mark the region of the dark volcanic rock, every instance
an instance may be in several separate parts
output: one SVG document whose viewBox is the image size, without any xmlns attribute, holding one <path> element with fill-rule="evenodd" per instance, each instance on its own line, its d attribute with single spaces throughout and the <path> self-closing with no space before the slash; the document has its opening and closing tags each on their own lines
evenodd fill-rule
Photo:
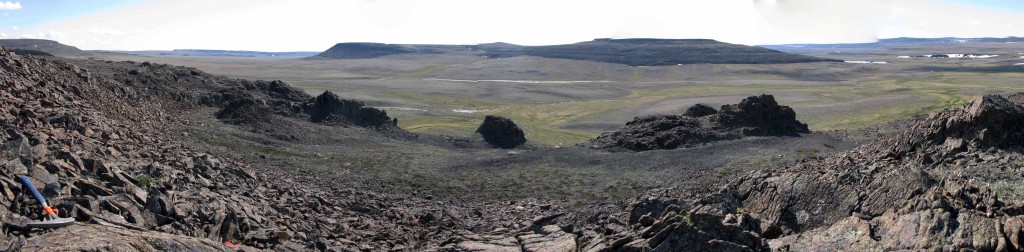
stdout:
<svg viewBox="0 0 1024 252">
<path fill-rule="evenodd" d="M 224 141 L 223 135 L 191 135 L 191 129 L 210 127 L 208 117 L 212 107 L 221 121 L 253 128 L 289 132 L 299 130 L 279 126 L 308 124 L 310 117 L 304 109 L 309 108 L 326 123 L 389 125 L 395 123 L 380 111 L 327 94 L 318 100 L 281 82 L 249 81 L 208 75 L 192 68 L 146 63 L 44 58 L 18 55 L 0 47 L 0 171 L 0 251 L 39 250 L 74 251 L 246 250 L 253 247 L 292 251 L 329 250 L 353 250 L 379 248 L 419 250 L 446 237 L 456 225 L 448 205 L 415 203 L 416 209 L 438 213 L 426 224 L 408 210 L 413 199 L 331 186 L 322 187 L 301 176 L 285 171 L 275 174 L 238 161 L 235 156 L 212 156 L 207 146 L 195 145 L 188 136 L 214 137 Z M 17 181 L 16 175 L 27 175 L 62 216 L 78 220 L 73 226 L 52 230 L 28 229 L 24 222 L 41 218 L 38 205 Z"/>
<path fill-rule="evenodd" d="M 317 123 L 336 126 L 348 126 L 352 125 L 369 128 L 395 137 L 412 135 L 397 127 L 397 119 L 390 118 L 384 111 L 370 107 L 359 101 L 343 99 L 328 90 L 315 98 L 281 81 L 251 81 L 238 79 L 234 81 L 235 86 L 223 88 L 196 99 L 198 104 L 220 108 L 216 114 L 217 118 L 224 122 L 245 127 L 254 132 L 263 132 L 280 139 L 302 140 L 296 138 L 294 132 L 301 131 L 301 127 L 295 123 L 300 120 L 307 120 Z"/>
<path fill-rule="evenodd" d="M 718 111 L 711 107 L 703 104 L 696 104 L 687 109 L 687 110 L 684 115 L 692 117 L 699 117 L 716 114 Z"/>
<path fill-rule="evenodd" d="M 746 98 L 737 104 L 729 105 L 723 105 L 719 113 L 722 117 L 722 123 L 734 127 L 747 127 L 742 134 L 746 135 L 764 135 L 780 136 L 784 135 L 795 136 L 799 133 L 810 133 L 807 125 L 796 120 L 796 115 L 792 108 L 785 106 L 780 106 L 771 95 L 763 94 L 759 96 L 753 96 Z"/>
<path fill-rule="evenodd" d="M 1015 250 L 1024 248 L 1018 235 L 1024 200 L 1014 189 L 1005 188 L 1019 186 L 1019 178 L 1009 179 L 1000 174 L 1018 174 L 1022 171 L 1020 151 L 1024 143 L 1024 107 L 1000 96 L 983 96 L 961 109 L 947 109 L 919 119 L 902 133 L 878 139 L 853 150 L 775 170 L 754 172 L 737 180 L 723 196 L 734 199 L 746 214 L 757 220 L 761 236 L 772 240 L 772 248 L 840 250 L 851 248 L 877 250 Z M 989 189 L 994 185 L 1005 185 L 1000 189 Z M 1006 196 L 997 196 L 997 192 L 1010 193 Z M 724 207 L 722 211 L 730 212 L 733 207 Z"/>
<path fill-rule="evenodd" d="M 855 149 L 775 169 L 757 170 L 736 179 L 717 193 L 685 199 L 672 198 L 679 193 L 664 193 L 637 198 L 621 216 L 630 216 L 627 229 L 593 220 L 590 228 L 598 232 L 583 233 L 578 239 L 584 251 L 614 250 L 717 251 L 941 251 L 1022 251 L 1024 243 L 1024 197 L 1021 193 L 1019 176 L 1024 170 L 1024 110 L 1021 104 L 1023 93 L 1007 99 L 999 96 L 983 96 L 960 109 L 948 109 L 917 118 L 901 133 L 884 136 Z M 775 107 L 770 103 L 758 104 L 747 102 L 722 111 L 762 111 L 754 114 L 776 114 L 783 117 L 792 114 L 784 110 L 758 108 Z M 737 113 L 730 115 L 732 119 L 743 121 L 775 121 Z"/>
<path fill-rule="evenodd" d="M 510 119 L 498 116 L 491 115 L 487 115 L 482 123 L 475 132 L 481 134 L 486 142 L 496 147 L 503 148 L 514 148 L 524 144 L 526 140 L 524 132 Z"/>
<path fill-rule="evenodd" d="M 23 49 L 13 49 L 12 51 L 20 55 L 44 56 L 55 56 L 51 54 L 42 51 Z"/>
<path fill-rule="evenodd" d="M 51 250 L 55 248 L 62 251 L 235 251 L 232 247 L 226 246 L 222 243 L 206 239 L 164 233 L 152 231 L 142 231 L 96 225 L 74 225 L 61 230 L 63 232 L 53 232 L 26 240 L 24 245 L 16 250 L 32 251 Z"/>
<path fill-rule="evenodd" d="M 780 106 L 771 95 L 750 96 L 735 105 L 725 105 L 717 112 L 712 108 L 698 104 L 688 109 L 686 115 L 667 115 L 639 117 L 627 123 L 625 127 L 615 132 L 605 133 L 590 142 L 592 148 L 611 150 L 624 150 L 641 151 L 659 149 L 672 149 L 692 146 L 715 141 L 737 139 L 747 136 L 797 136 L 801 133 L 810 133 L 806 125 L 796 120 L 794 111 L 786 106 Z"/>
<path fill-rule="evenodd" d="M 250 97 L 234 97 L 224 104 L 223 108 L 216 114 L 217 118 L 223 121 L 234 124 L 255 124 L 267 121 L 271 113 L 267 113 L 272 110 L 264 101 Z"/>
<path fill-rule="evenodd" d="M 313 122 L 333 124 L 346 124 L 351 123 L 359 126 L 372 127 L 393 126 L 397 125 L 397 120 L 389 118 L 385 112 L 376 108 L 366 107 L 364 103 L 359 101 L 342 99 L 335 94 L 329 91 L 325 92 L 308 103 L 305 110 Z"/>
<path fill-rule="evenodd" d="M 1001 96 L 987 95 L 976 100 L 962 110 L 947 110 L 934 113 L 923 121 L 915 125 L 897 141 L 880 142 L 873 146 L 880 150 L 886 150 L 887 157 L 900 157 L 915 153 L 928 152 L 944 155 L 950 155 L 967 147 L 973 149 L 1006 148 L 1021 146 L 1024 141 L 1024 108 L 1010 100 Z"/>
</svg>

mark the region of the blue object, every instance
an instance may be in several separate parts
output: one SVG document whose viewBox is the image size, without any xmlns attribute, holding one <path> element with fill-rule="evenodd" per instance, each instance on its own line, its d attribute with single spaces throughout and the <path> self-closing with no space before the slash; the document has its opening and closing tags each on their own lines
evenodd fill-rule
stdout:
<svg viewBox="0 0 1024 252">
<path fill-rule="evenodd" d="M 39 203 L 40 203 L 44 208 L 49 206 L 48 205 L 45 199 L 41 193 L 37 190 L 27 176 L 19 175 L 18 177 L 20 181 L 24 186 L 28 188 L 28 189 Z"/>
<path fill-rule="evenodd" d="M 20 175 L 18 177 L 20 181 L 32 194 L 35 198 L 43 207 L 45 217 L 43 221 L 27 222 L 26 225 L 30 227 L 43 228 L 56 228 L 68 226 L 74 224 L 75 220 L 74 218 L 60 218 L 58 215 L 57 210 L 49 207 L 44 197 L 33 185 L 28 177 Z"/>
</svg>

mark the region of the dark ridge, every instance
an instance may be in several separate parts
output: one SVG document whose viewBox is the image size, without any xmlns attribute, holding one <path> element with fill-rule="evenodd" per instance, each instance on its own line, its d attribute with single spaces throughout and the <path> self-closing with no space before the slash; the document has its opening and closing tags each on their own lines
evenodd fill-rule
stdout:
<svg viewBox="0 0 1024 252">
<path fill-rule="evenodd" d="M 62 44 L 56 41 L 39 39 L 0 39 L 0 46 L 15 50 L 26 51 L 25 55 L 39 55 L 30 53 L 27 51 L 33 51 L 42 52 L 50 55 L 63 57 L 80 56 L 87 56 L 91 54 L 72 46 Z"/>
<path fill-rule="evenodd" d="M 507 44 L 498 45 L 490 44 L 474 46 L 475 49 L 484 51 L 484 55 L 488 57 L 499 57 L 532 56 L 594 61 L 623 64 L 633 66 L 657 66 L 683 64 L 765 64 L 788 63 L 821 62 L 838 62 L 838 60 L 791 54 L 759 47 L 731 44 L 708 39 L 596 39 L 598 40 L 565 45 L 537 46 L 514 46 Z"/>
<path fill-rule="evenodd" d="M 353 59 L 372 58 L 398 54 L 413 53 L 418 52 L 415 49 L 400 45 L 377 43 L 339 43 L 314 57 L 323 58 L 346 59 Z"/>
<path fill-rule="evenodd" d="M 23 55 L 42 56 L 55 56 L 51 54 L 46 52 L 36 50 L 18 49 L 12 49 L 13 52 L 19 55 Z"/>
<path fill-rule="evenodd" d="M 655 66 L 685 64 L 765 64 L 819 62 L 839 62 L 838 60 L 791 54 L 759 47 L 731 44 L 708 39 L 598 39 L 592 41 L 562 45 L 538 46 L 523 46 L 506 43 L 491 43 L 467 46 L 451 45 L 406 45 L 371 43 L 340 43 L 314 57 L 319 58 L 351 59 L 372 58 L 392 55 L 416 53 L 425 54 L 451 53 L 471 51 L 482 56 L 495 58 L 523 56 L 531 56 L 592 61 L 623 64 L 633 66 Z"/>
</svg>

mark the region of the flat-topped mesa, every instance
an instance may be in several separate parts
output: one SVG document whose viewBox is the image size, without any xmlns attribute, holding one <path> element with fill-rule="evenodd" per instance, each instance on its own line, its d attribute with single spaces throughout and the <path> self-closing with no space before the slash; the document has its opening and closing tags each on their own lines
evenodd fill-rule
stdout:
<svg viewBox="0 0 1024 252">
<path fill-rule="evenodd" d="M 724 105 L 717 111 L 710 107 L 702 104 L 697 104 L 687 110 L 686 115 L 655 115 L 639 117 L 627 123 L 625 127 L 617 131 L 603 134 L 590 142 L 592 148 L 616 151 L 626 150 L 637 151 L 684 148 L 716 141 L 738 139 L 747 136 L 797 136 L 801 133 L 810 133 L 807 125 L 798 121 L 792 108 L 779 105 L 771 94 L 747 97 L 738 104 Z"/>
<path fill-rule="evenodd" d="M 380 43 L 339 43 L 325 51 L 311 58 L 316 59 L 363 59 L 405 54 L 441 54 L 464 55 L 473 54 L 490 58 L 501 58 L 523 56 L 529 56 L 558 59 L 580 60 L 639 66 L 668 66 L 680 64 L 774 64 L 820 62 L 842 62 L 839 60 L 787 53 L 766 48 L 726 43 L 708 39 L 597 39 L 597 40 L 568 44 L 536 46 L 523 46 L 505 43 L 493 43 L 473 45 L 384 44 Z"/>
<path fill-rule="evenodd" d="M 348 59 L 355 59 L 372 58 L 384 56 L 418 52 L 415 49 L 400 45 L 377 43 L 339 43 L 314 57 L 323 58 Z"/>
<path fill-rule="evenodd" d="M 365 127 L 397 126 L 397 119 L 390 118 L 385 111 L 370 107 L 366 107 L 364 103 L 360 101 L 343 99 L 329 91 L 325 91 L 324 93 L 314 98 L 306 104 L 304 111 L 310 116 L 310 120 L 317 123 L 334 124 L 345 124 L 349 123 Z"/>
</svg>

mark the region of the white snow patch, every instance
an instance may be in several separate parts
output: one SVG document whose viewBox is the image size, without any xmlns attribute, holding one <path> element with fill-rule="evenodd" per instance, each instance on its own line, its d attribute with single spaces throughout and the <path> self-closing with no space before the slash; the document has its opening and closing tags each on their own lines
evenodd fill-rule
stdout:
<svg viewBox="0 0 1024 252">
<path fill-rule="evenodd" d="M 937 58 L 972 58 L 983 59 L 997 57 L 1001 55 L 989 55 L 967 54 L 937 54 L 936 55 L 932 55 L 910 56 L 899 56 L 896 58 L 933 58 L 933 56 L 946 56 L 944 57 L 934 57 Z"/>
<path fill-rule="evenodd" d="M 402 107 L 377 107 L 380 109 L 391 110 L 410 111 L 426 111 L 428 110 L 414 108 Z"/>
<path fill-rule="evenodd" d="M 429 78 L 424 80 L 438 81 L 461 82 L 477 83 L 482 82 L 512 83 L 542 84 L 563 84 L 586 83 L 606 83 L 612 81 L 549 81 L 527 80 L 469 80 L 451 79 L 447 79 Z"/>
<path fill-rule="evenodd" d="M 982 58 L 980 59 L 989 58 L 997 57 L 1000 55 L 969 55 L 966 57 L 975 58 Z"/>
<path fill-rule="evenodd" d="M 1014 63 L 1016 64 L 1012 64 L 1015 66 L 1024 66 L 1024 63 Z"/>
<path fill-rule="evenodd" d="M 882 61 L 845 61 L 846 63 L 859 64 L 889 64 L 888 62 Z"/>
<path fill-rule="evenodd" d="M 474 113 L 481 112 L 485 110 L 466 109 L 454 109 L 451 111 L 458 113 L 470 113 L 468 114 Z"/>
</svg>

